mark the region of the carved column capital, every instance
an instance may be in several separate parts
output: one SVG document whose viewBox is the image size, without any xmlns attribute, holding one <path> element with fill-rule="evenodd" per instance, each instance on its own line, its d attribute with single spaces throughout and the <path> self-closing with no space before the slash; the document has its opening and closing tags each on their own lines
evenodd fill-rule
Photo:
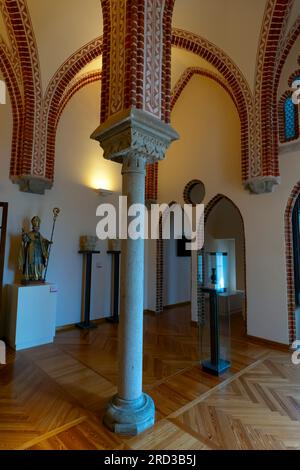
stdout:
<svg viewBox="0 0 300 470">
<path fill-rule="evenodd" d="M 170 125 L 163 122 L 157 118 L 144 111 L 132 108 L 124 112 L 112 117 L 103 124 L 99 126 L 91 136 L 91 138 L 99 142 L 104 151 L 104 158 L 121 163 L 130 155 L 134 154 L 140 158 L 144 159 L 146 163 L 153 163 L 156 161 L 164 159 L 165 153 L 172 141 L 177 140 L 179 137 L 176 131 L 174 131 Z"/>
</svg>

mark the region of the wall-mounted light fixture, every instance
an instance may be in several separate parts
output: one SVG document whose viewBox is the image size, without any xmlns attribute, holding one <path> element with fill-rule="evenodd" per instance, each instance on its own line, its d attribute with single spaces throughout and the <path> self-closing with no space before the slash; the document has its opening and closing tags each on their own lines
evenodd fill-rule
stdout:
<svg viewBox="0 0 300 470">
<path fill-rule="evenodd" d="M 98 193 L 97 194 L 103 197 L 105 197 L 113 194 L 114 192 L 114 191 L 106 189 L 100 188 L 94 190 Z"/>
</svg>

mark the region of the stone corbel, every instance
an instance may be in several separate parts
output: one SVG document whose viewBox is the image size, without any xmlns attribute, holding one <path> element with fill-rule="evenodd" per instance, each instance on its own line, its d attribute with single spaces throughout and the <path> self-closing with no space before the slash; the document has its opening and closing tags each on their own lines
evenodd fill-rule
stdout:
<svg viewBox="0 0 300 470">
<path fill-rule="evenodd" d="M 270 193 L 274 192 L 275 188 L 280 184 L 280 179 L 279 177 L 267 176 L 257 176 L 259 177 L 254 177 L 249 179 L 244 183 L 245 189 L 247 189 L 253 194 L 261 194 Z"/>
<path fill-rule="evenodd" d="M 35 176 L 29 175 L 23 175 L 11 177 L 12 182 L 19 185 L 20 192 L 25 192 L 34 194 L 43 195 L 45 194 L 45 190 L 51 189 L 53 185 L 53 182 L 46 178 L 42 177 Z"/>
</svg>

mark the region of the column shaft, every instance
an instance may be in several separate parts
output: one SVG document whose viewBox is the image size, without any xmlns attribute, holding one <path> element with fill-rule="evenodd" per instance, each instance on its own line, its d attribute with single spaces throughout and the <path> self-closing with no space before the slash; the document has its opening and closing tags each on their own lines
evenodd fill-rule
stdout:
<svg viewBox="0 0 300 470">
<path fill-rule="evenodd" d="M 142 391 L 143 340 L 143 305 L 144 301 L 143 297 L 144 285 L 144 239 L 133 240 L 129 238 L 122 241 L 121 282 L 121 305 L 119 331 L 119 382 L 118 393 L 119 397 L 125 400 L 135 400 L 141 397 Z M 145 200 L 145 162 L 143 158 L 135 158 L 127 157 L 122 169 L 123 179 L 123 196 L 127 196 L 128 208 L 133 204 L 144 204 Z M 130 220 L 127 221 L 129 226 Z"/>
</svg>

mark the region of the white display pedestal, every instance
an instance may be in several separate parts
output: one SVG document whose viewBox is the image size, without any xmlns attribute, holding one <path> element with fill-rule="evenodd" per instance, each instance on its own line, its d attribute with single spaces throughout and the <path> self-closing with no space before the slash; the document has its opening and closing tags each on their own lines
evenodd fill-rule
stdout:
<svg viewBox="0 0 300 470">
<path fill-rule="evenodd" d="M 9 315 L 6 321 L 6 336 L 9 345 L 16 350 L 29 348 L 45 344 L 52 343 L 55 335 L 57 294 L 57 286 L 52 284 L 32 285 L 15 284 L 9 287 Z"/>
</svg>

